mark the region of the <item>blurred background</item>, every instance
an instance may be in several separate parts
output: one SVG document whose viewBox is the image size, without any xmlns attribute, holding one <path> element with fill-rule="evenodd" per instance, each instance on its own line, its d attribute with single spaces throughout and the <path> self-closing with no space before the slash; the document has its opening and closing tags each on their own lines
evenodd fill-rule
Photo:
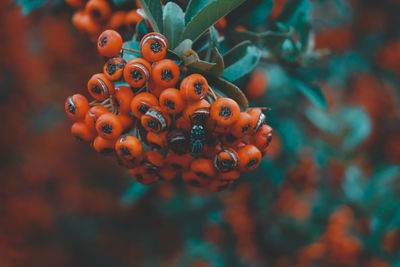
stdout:
<svg viewBox="0 0 400 267">
<path fill-rule="evenodd" d="M 29 11 L 6 0 L 0 2 L 0 32 L 2 37 L 0 53 L 0 106 L 2 126 L 0 142 L 0 266 L 292 266 L 400 266 L 400 134 L 399 113 L 400 37 L 400 1 L 327 0 L 310 2 L 310 17 L 316 48 L 331 51 L 328 55 L 307 66 L 307 70 L 319 83 L 327 99 L 327 111 L 316 107 L 294 89 L 290 79 L 277 63 L 259 64 L 268 77 L 266 93 L 254 105 L 265 105 L 273 109 L 267 113 L 267 121 L 274 129 L 273 141 L 260 167 L 255 171 L 242 176 L 231 188 L 219 193 L 204 192 L 186 186 L 179 181 L 143 186 L 131 180 L 127 169 L 118 165 L 115 159 L 98 154 L 88 146 L 75 141 L 70 133 L 71 124 L 63 110 L 65 98 L 76 92 L 86 92 L 87 78 L 102 69 L 103 61 L 97 54 L 95 45 L 73 27 L 71 20 L 73 9 L 64 4 L 47 5 L 24 16 Z M 287 1 L 275 0 L 271 16 L 278 16 Z"/>
</svg>

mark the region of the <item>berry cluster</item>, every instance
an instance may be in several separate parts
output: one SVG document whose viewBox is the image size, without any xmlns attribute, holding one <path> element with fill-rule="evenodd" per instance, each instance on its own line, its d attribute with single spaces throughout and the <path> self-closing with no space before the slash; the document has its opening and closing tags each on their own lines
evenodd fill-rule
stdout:
<svg viewBox="0 0 400 267">
<path fill-rule="evenodd" d="M 72 22 L 78 30 L 91 36 L 97 36 L 103 29 L 112 29 L 125 32 L 135 32 L 136 26 L 143 18 L 138 1 L 131 1 L 136 3 L 129 7 L 129 12 L 126 8 L 120 9 L 114 5 L 112 1 L 104 0 L 66 0 L 66 3 L 77 10 L 72 17 Z"/>
<path fill-rule="evenodd" d="M 122 48 L 122 37 L 114 30 L 107 30 L 98 37 L 98 52 L 108 58 L 104 68 L 104 72 L 93 75 L 88 82 L 88 92 L 95 100 L 90 103 L 83 95 L 77 94 L 67 98 L 65 108 L 67 115 L 76 122 L 72 125 L 71 133 L 79 140 L 90 142 L 96 151 L 105 154 L 115 154 L 120 163 L 130 169 L 133 179 L 145 185 L 161 180 L 172 180 L 180 173 L 184 182 L 194 186 L 205 187 L 212 191 L 219 191 L 225 189 L 240 176 L 240 172 L 248 172 L 256 169 L 271 140 L 273 130 L 265 122 L 265 116 L 262 112 L 262 108 L 251 108 L 246 111 L 241 111 L 239 105 L 232 99 L 221 96 L 209 86 L 206 78 L 198 73 L 186 74 L 184 67 L 180 68 L 175 61 L 165 58 L 168 50 L 168 40 L 161 34 L 152 32 L 144 36 L 140 43 L 140 51 L 131 50 Z M 142 55 L 127 62 L 120 55 L 124 52 L 133 52 Z"/>
</svg>

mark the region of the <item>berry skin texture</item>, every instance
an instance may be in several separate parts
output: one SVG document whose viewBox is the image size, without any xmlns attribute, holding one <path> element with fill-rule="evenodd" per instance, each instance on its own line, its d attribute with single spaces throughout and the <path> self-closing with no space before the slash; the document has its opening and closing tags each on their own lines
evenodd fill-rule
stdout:
<svg viewBox="0 0 400 267">
<path fill-rule="evenodd" d="M 254 135 L 250 138 L 250 142 L 258 148 L 262 153 L 266 152 L 267 149 L 272 139 L 272 129 L 269 125 L 265 124 L 263 124 Z"/>
<path fill-rule="evenodd" d="M 152 70 L 151 66 L 149 62 L 142 58 L 134 58 L 127 63 L 124 69 L 123 75 L 126 83 L 135 88 L 139 88 L 141 87 L 149 80 Z"/>
<path fill-rule="evenodd" d="M 160 106 L 163 111 L 169 114 L 176 114 L 181 113 L 185 106 L 185 102 L 179 90 L 178 90 L 174 88 L 169 88 L 164 90 L 163 90 L 160 95 L 159 100 Z"/>
<path fill-rule="evenodd" d="M 166 88 L 171 87 L 175 87 L 175 86 L 179 79 L 180 75 L 180 71 L 178 66 L 174 61 L 167 59 L 163 59 L 163 60 L 156 62 L 153 67 L 151 75 L 154 82 L 158 85 Z"/>
<path fill-rule="evenodd" d="M 193 172 L 191 171 L 187 171 L 189 172 L 184 172 L 182 175 L 182 180 L 187 184 L 190 186 L 197 187 L 205 187 L 209 184 L 208 179 L 205 178 L 197 175 Z"/>
<path fill-rule="evenodd" d="M 215 120 L 218 126 L 225 127 L 230 126 L 236 122 L 239 118 L 240 114 L 240 109 L 238 104 L 233 99 L 227 98 L 219 98 L 211 105 L 210 113 L 211 119 Z"/>
<path fill-rule="evenodd" d="M 99 136 L 103 137 L 105 139 L 114 140 L 118 138 L 119 138 L 122 133 L 123 129 L 121 122 L 117 115 L 111 113 L 107 113 L 102 115 L 97 119 L 96 126 L 96 130 Z"/>
<path fill-rule="evenodd" d="M 126 137 L 122 137 L 115 142 L 115 150 L 117 154 L 120 158 L 132 161 L 133 160 L 140 160 L 144 151 L 141 143 L 139 139 L 133 136 L 124 136 Z"/>
<path fill-rule="evenodd" d="M 115 140 L 112 140 L 106 139 L 100 136 L 98 136 L 94 139 L 93 144 L 93 148 L 99 153 L 101 153 L 105 155 L 109 155 L 113 154 L 115 145 Z"/>
<path fill-rule="evenodd" d="M 89 127 L 95 131 L 95 125 L 98 118 L 99 117 L 103 114 L 111 112 L 108 109 L 103 106 L 92 106 L 88 111 L 85 116 L 85 122 Z"/>
<path fill-rule="evenodd" d="M 187 104 L 184 110 L 183 111 L 183 117 L 189 122 L 191 122 L 193 120 L 194 114 L 200 111 L 204 111 L 205 113 L 209 112 L 211 106 L 209 102 L 203 99 L 202 100 L 194 102 L 190 102 L 190 104 Z"/>
<path fill-rule="evenodd" d="M 102 101 L 108 98 L 112 95 L 114 94 L 114 85 L 111 81 L 107 79 L 106 75 L 102 73 L 98 73 L 100 74 L 94 74 L 90 79 L 88 82 L 88 90 L 91 96 L 95 99 L 99 101 Z"/>
<path fill-rule="evenodd" d="M 113 30 L 107 30 L 100 34 L 98 38 L 97 45 L 98 52 L 102 55 L 106 57 L 112 57 L 117 56 L 122 48 L 122 39 L 121 35 L 117 32 Z"/>
<path fill-rule="evenodd" d="M 208 178 L 212 177 L 216 175 L 216 169 L 215 169 L 212 161 L 208 159 L 201 158 L 194 160 L 191 164 L 190 169 L 192 172 L 201 177 Z"/>
<path fill-rule="evenodd" d="M 150 108 L 154 106 L 158 106 L 158 102 L 157 98 L 153 95 L 149 93 L 145 92 L 144 92 L 137 94 L 132 100 L 130 106 L 131 110 L 135 117 L 140 119 Z"/>
<path fill-rule="evenodd" d="M 252 145 L 247 145 L 238 149 L 239 161 L 238 167 L 241 172 L 249 172 L 255 170 L 259 165 L 261 161 L 262 156 L 260 151 L 256 146 Z"/>
<path fill-rule="evenodd" d="M 89 109 L 88 100 L 83 95 L 79 94 L 74 94 L 76 95 L 71 96 L 66 99 L 65 106 L 65 111 L 67 115 L 71 120 L 76 121 L 83 121 L 85 118 L 86 114 Z"/>
<path fill-rule="evenodd" d="M 74 137 L 79 141 L 91 142 L 95 137 L 95 131 L 88 126 L 88 125 L 83 122 L 76 122 L 72 125 L 71 130 L 71 132 Z"/>
<path fill-rule="evenodd" d="M 124 68 L 126 64 L 126 62 L 123 58 L 119 57 L 113 57 L 115 58 L 110 58 L 105 64 L 103 69 L 104 73 L 109 80 L 111 81 L 115 81 L 119 80 L 122 76 Z"/>
<path fill-rule="evenodd" d="M 73 15 L 72 20 L 73 25 L 82 33 L 87 34 L 92 36 L 96 36 L 100 33 L 101 29 L 101 27 L 99 23 L 92 18 L 89 14 L 82 10 L 78 11 Z"/>
<path fill-rule="evenodd" d="M 207 81 L 202 75 L 198 74 L 193 74 L 188 76 L 182 81 L 180 86 L 180 90 L 183 96 L 189 101 L 197 101 L 202 99 L 207 95 L 208 91 L 208 83 Z"/>
<path fill-rule="evenodd" d="M 130 87 L 124 86 L 120 86 L 115 88 L 114 99 L 114 101 L 119 112 L 119 113 L 124 114 L 128 114 L 131 110 L 130 105 L 134 95 Z"/>
<path fill-rule="evenodd" d="M 153 32 L 146 34 L 142 39 L 140 43 L 140 51 L 144 58 L 150 62 L 157 62 L 165 58 L 168 48 L 168 42 L 167 40 L 162 34 L 154 32 Z"/>
<path fill-rule="evenodd" d="M 166 131 L 160 133 L 156 133 L 149 131 L 146 136 L 146 140 L 149 145 L 155 149 L 164 151 L 167 147 L 167 137 L 168 132 Z"/>
<path fill-rule="evenodd" d="M 193 159 L 191 155 L 189 153 L 181 155 L 176 153 L 172 151 L 169 151 L 166 157 L 166 164 L 175 170 L 181 172 L 185 170 L 188 170 Z"/>
<path fill-rule="evenodd" d="M 236 122 L 232 127 L 232 133 L 235 137 L 240 138 L 244 137 L 245 136 L 250 135 L 251 132 L 254 127 L 252 117 L 246 112 L 241 112 L 237 121 Z"/>
</svg>

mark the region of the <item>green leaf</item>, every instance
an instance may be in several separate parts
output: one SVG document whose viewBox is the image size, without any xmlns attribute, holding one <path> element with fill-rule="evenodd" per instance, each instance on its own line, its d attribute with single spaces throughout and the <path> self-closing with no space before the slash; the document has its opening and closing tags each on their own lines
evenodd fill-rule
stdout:
<svg viewBox="0 0 400 267">
<path fill-rule="evenodd" d="M 289 0 L 284 6 L 284 7 L 281 13 L 277 19 L 275 20 L 277 21 L 284 22 L 288 21 L 291 17 L 296 11 L 302 3 L 304 1 L 302 0 Z"/>
<path fill-rule="evenodd" d="M 184 21 L 184 13 L 178 5 L 173 2 L 168 2 L 163 11 L 163 23 L 164 34 L 168 41 L 170 48 L 173 49 L 179 44 L 180 38 L 185 26 Z"/>
<path fill-rule="evenodd" d="M 213 1 L 204 6 L 192 19 L 186 26 L 182 36 L 181 40 L 188 39 L 195 40 L 210 27 L 214 24 L 220 19 L 233 10 L 246 0 L 213 0 Z"/>
<path fill-rule="evenodd" d="M 241 41 L 249 40 L 254 43 L 257 44 L 265 46 L 270 50 L 275 50 L 281 47 L 283 43 L 292 33 L 292 31 L 284 32 L 270 31 L 266 31 L 261 33 L 257 33 L 248 31 L 239 32 L 235 31 L 230 34 L 230 37 L 234 43 L 243 42 Z"/>
<path fill-rule="evenodd" d="M 253 45 L 252 45 L 250 41 L 244 41 L 234 47 L 225 54 L 223 58 L 224 59 L 225 69 L 222 77 L 227 80 L 232 82 L 237 80 L 251 72 L 257 64 L 260 58 L 260 54 L 258 49 Z"/>
<path fill-rule="evenodd" d="M 208 62 L 200 60 L 199 60 L 197 61 L 196 61 L 187 65 L 187 67 L 191 69 L 192 71 L 197 72 L 204 74 L 209 73 L 216 65 L 217 64 Z"/>
<path fill-rule="evenodd" d="M 139 40 L 141 40 L 146 34 L 150 32 L 150 30 L 147 25 L 144 19 L 142 19 L 136 26 L 136 32 Z"/>
<path fill-rule="evenodd" d="M 161 1 L 155 0 L 139 0 L 139 2 L 147 17 L 155 32 L 162 32 L 162 28 L 163 22 L 162 20 L 163 16 Z"/>
<path fill-rule="evenodd" d="M 210 74 L 216 77 L 220 77 L 224 71 L 224 62 L 223 58 L 216 47 L 215 46 L 212 52 L 211 61 L 212 62 L 216 64 L 211 70 L 210 68 Z"/>
<path fill-rule="evenodd" d="M 235 85 L 221 78 L 209 77 L 208 75 L 207 78 L 210 82 L 210 85 L 214 88 L 218 90 L 227 96 L 235 100 L 243 110 L 247 109 L 248 107 L 248 101 L 246 97 L 240 89 Z"/>
<path fill-rule="evenodd" d="M 237 8 L 229 14 L 226 18 L 230 26 L 234 26 L 239 24 L 244 26 L 247 28 L 253 28 L 264 24 L 267 20 L 270 14 L 273 7 L 273 0 L 247 0 Z"/>
<path fill-rule="evenodd" d="M 190 0 L 190 1 L 186 9 L 185 16 L 185 24 L 187 24 L 202 8 L 212 1 L 213 0 Z"/>
<path fill-rule="evenodd" d="M 327 109 L 327 105 L 325 97 L 319 85 L 316 81 L 312 80 L 308 80 L 308 78 L 303 75 L 299 73 L 298 73 L 293 77 L 295 80 L 296 88 L 302 93 L 315 105 L 323 109 Z"/>
<path fill-rule="evenodd" d="M 15 0 L 16 3 L 21 6 L 21 11 L 23 15 L 27 15 L 35 9 L 40 7 L 44 5 L 46 2 L 50 2 L 47 0 Z"/>
</svg>

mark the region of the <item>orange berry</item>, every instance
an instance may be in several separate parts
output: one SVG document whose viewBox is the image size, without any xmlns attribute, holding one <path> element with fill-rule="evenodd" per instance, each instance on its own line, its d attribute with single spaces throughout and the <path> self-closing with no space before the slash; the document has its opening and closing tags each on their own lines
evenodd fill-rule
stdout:
<svg viewBox="0 0 400 267">
<path fill-rule="evenodd" d="M 266 117 L 262 112 L 263 111 L 259 108 L 252 108 L 247 111 L 247 112 L 252 118 L 253 122 L 252 123 L 253 127 L 250 133 L 252 135 L 256 133 L 261 126 L 265 123 Z"/>
<path fill-rule="evenodd" d="M 102 101 L 114 94 L 114 84 L 109 80 L 108 79 L 105 74 L 101 73 L 97 74 L 94 74 L 90 79 L 88 83 L 88 90 L 92 97 L 97 100 Z"/>
<path fill-rule="evenodd" d="M 216 172 L 216 170 L 214 166 L 212 161 L 208 159 L 200 158 L 193 161 L 190 166 L 190 170 L 197 175 L 205 178 L 209 178 L 215 176 Z"/>
<path fill-rule="evenodd" d="M 272 129 L 269 125 L 265 124 L 263 124 L 254 135 L 250 138 L 250 142 L 257 147 L 260 151 L 264 153 L 268 147 L 272 139 Z"/>
<path fill-rule="evenodd" d="M 167 137 L 168 132 L 166 131 L 159 133 L 157 133 L 149 131 L 146 136 L 146 140 L 149 145 L 154 148 L 160 150 L 165 150 L 167 147 Z"/>
<path fill-rule="evenodd" d="M 115 88 L 114 99 L 114 101 L 116 105 L 119 112 L 119 113 L 124 114 L 128 114 L 131 110 L 130 105 L 131 107 L 131 102 L 134 96 L 134 94 L 131 89 L 130 87 L 124 86 L 119 86 Z"/>
<path fill-rule="evenodd" d="M 193 159 L 191 155 L 189 153 L 181 155 L 176 153 L 172 151 L 169 151 L 166 157 L 166 164 L 175 170 L 181 172 L 188 169 Z"/>
<path fill-rule="evenodd" d="M 106 0 L 90 0 L 86 3 L 85 10 L 93 19 L 94 19 L 98 21 L 103 21 L 109 17 L 111 15 L 112 11 L 110 7 L 110 6 Z"/>
<path fill-rule="evenodd" d="M 175 152 L 181 154 L 186 153 L 188 152 L 188 148 L 189 140 L 188 133 L 183 130 L 184 129 L 179 128 L 175 128 L 167 132 L 167 142 L 170 149 Z"/>
<path fill-rule="evenodd" d="M 96 126 L 97 133 L 102 137 L 106 139 L 115 140 L 115 139 L 119 138 L 122 133 L 123 129 L 120 120 L 117 115 L 110 113 L 106 113 L 104 114 L 103 114 L 97 119 Z"/>
<path fill-rule="evenodd" d="M 179 90 L 178 90 L 174 88 L 168 88 L 163 91 L 160 95 L 159 100 L 160 106 L 163 111 L 169 114 L 176 114 L 181 113 L 185 106 L 185 102 Z"/>
<path fill-rule="evenodd" d="M 165 88 L 166 87 L 161 86 L 155 82 L 152 78 L 153 77 L 150 77 L 147 83 L 147 87 L 149 92 L 154 95 L 154 96 L 159 97 L 162 92 Z"/>
<path fill-rule="evenodd" d="M 203 114 L 203 115 L 208 117 L 210 109 L 210 105 L 211 106 L 209 102 L 203 99 L 195 102 L 190 102 L 190 104 L 187 104 L 184 109 L 183 112 L 183 116 L 186 120 L 190 122 L 196 120 L 201 120 L 200 118 L 196 119 L 196 116 L 193 115 L 198 114 Z"/>
<path fill-rule="evenodd" d="M 81 32 L 91 35 L 96 35 L 101 32 L 101 27 L 99 23 L 96 21 L 88 14 L 84 11 L 82 10 L 74 13 L 72 20 L 73 25 Z"/>
<path fill-rule="evenodd" d="M 152 71 L 151 66 L 149 62 L 142 58 L 135 58 L 131 60 L 125 65 L 123 75 L 126 83 L 135 88 L 139 88 L 143 86 L 149 79 Z"/>
<path fill-rule="evenodd" d="M 112 81 L 116 81 L 120 79 L 122 76 L 124 68 L 126 64 L 126 61 L 121 57 L 113 57 L 115 58 L 110 58 L 105 64 L 103 68 L 104 73 L 108 79 Z"/>
<path fill-rule="evenodd" d="M 141 118 L 141 123 L 144 128 L 148 131 L 156 132 L 156 133 L 165 131 L 169 126 L 170 124 L 170 119 L 169 115 L 162 112 L 160 107 L 155 106 L 149 109 Z"/>
<path fill-rule="evenodd" d="M 116 56 L 120 53 L 122 46 L 122 39 L 121 35 L 117 32 L 113 30 L 107 30 L 100 34 L 98 38 L 97 46 L 98 52 L 102 55 L 106 57 L 112 57 Z"/>
<path fill-rule="evenodd" d="M 83 122 L 76 122 L 72 125 L 71 130 L 71 132 L 74 137 L 79 141 L 91 142 L 95 137 L 95 131 L 88 126 L 88 125 Z"/>
<path fill-rule="evenodd" d="M 191 127 L 191 124 L 189 119 L 188 121 L 185 117 L 181 117 L 176 120 L 175 121 L 175 128 L 180 129 L 182 129 L 187 132 L 190 131 Z"/>
<path fill-rule="evenodd" d="M 231 125 L 235 123 L 238 119 L 240 115 L 240 109 L 237 103 L 233 99 L 229 98 L 219 98 L 211 105 L 210 114 L 211 118 L 216 121 L 218 126 L 226 127 Z"/>
<path fill-rule="evenodd" d="M 76 121 L 80 121 L 84 120 L 86 114 L 89 109 L 88 101 L 87 101 L 86 97 L 80 94 L 76 94 L 72 96 L 71 96 L 66 99 L 65 106 L 65 111 L 68 117 L 73 120 Z"/>
<path fill-rule="evenodd" d="M 179 79 L 180 75 L 180 71 L 178 66 L 174 61 L 167 59 L 163 59 L 163 60 L 156 62 L 153 67 L 151 75 L 154 82 L 160 86 L 165 87 L 175 87 L 175 86 Z"/>
<path fill-rule="evenodd" d="M 123 159 L 129 160 L 131 161 L 135 159 L 139 160 L 142 158 L 143 154 L 143 148 L 141 143 L 139 139 L 133 136 L 126 136 L 118 139 L 115 143 L 115 150 L 118 156 Z"/>
<path fill-rule="evenodd" d="M 157 98 L 153 95 L 149 93 L 145 92 L 144 92 L 137 94 L 132 100 L 130 106 L 131 110 L 135 117 L 139 118 L 140 119 L 150 108 L 154 106 L 158 106 L 158 102 Z"/>
<path fill-rule="evenodd" d="M 180 90 L 183 96 L 189 101 L 197 101 L 202 99 L 207 95 L 208 91 L 208 83 L 206 79 L 202 75 L 198 74 L 193 74 L 188 76 L 182 81 L 180 86 Z"/>
<path fill-rule="evenodd" d="M 267 83 L 267 77 L 265 71 L 261 69 L 259 69 L 254 71 L 251 75 L 250 80 L 247 85 L 245 90 L 247 95 L 249 99 L 254 100 L 260 100 L 260 99 L 265 92 L 266 91 Z"/>
<path fill-rule="evenodd" d="M 240 176 L 240 172 L 237 170 L 232 170 L 232 171 L 221 173 L 220 173 L 217 175 L 218 179 L 223 180 L 235 180 L 239 178 Z"/>
<path fill-rule="evenodd" d="M 85 122 L 90 128 L 95 130 L 95 125 L 98 118 L 99 117 L 103 114 L 111 112 L 108 109 L 103 106 L 94 106 L 90 108 L 86 114 L 85 118 Z"/>
<path fill-rule="evenodd" d="M 146 34 L 142 39 L 140 43 L 140 49 L 141 53 L 145 59 L 151 62 L 156 62 L 161 60 L 165 58 L 168 48 L 168 42 L 166 38 L 161 34 L 156 32 L 153 32 Z"/>
<path fill-rule="evenodd" d="M 232 149 L 228 148 L 217 153 L 214 158 L 214 166 L 218 171 L 223 172 L 229 172 L 235 169 L 238 165 L 238 155 L 236 151 Z"/>
<path fill-rule="evenodd" d="M 187 171 L 189 172 L 184 172 L 182 175 L 182 180 L 187 184 L 191 186 L 198 187 L 203 187 L 207 186 L 209 182 L 208 179 L 205 178 L 197 175 L 193 172 L 191 171 Z"/>
<path fill-rule="evenodd" d="M 100 136 L 98 136 L 94 139 L 93 144 L 93 148 L 99 153 L 106 154 L 104 155 L 109 155 L 113 153 L 114 151 L 115 144 L 115 140 L 106 139 Z"/>
<path fill-rule="evenodd" d="M 84 7 L 85 3 L 85 1 L 83 0 L 65 0 L 66 3 L 72 7 L 78 9 Z"/>
<path fill-rule="evenodd" d="M 233 123 L 232 130 L 232 134 L 237 137 L 240 138 L 250 134 L 253 128 L 254 128 L 252 116 L 246 112 L 240 112 L 239 118 L 238 119 L 234 125 Z"/>
<path fill-rule="evenodd" d="M 239 165 L 239 170 L 243 172 L 249 172 L 255 170 L 258 166 L 260 164 L 262 155 L 260 151 L 256 146 L 252 145 L 246 145 L 246 146 L 239 148 L 237 152 L 239 156 L 239 162 L 238 167 Z"/>
<path fill-rule="evenodd" d="M 130 129 L 134 122 L 134 118 L 129 114 L 123 114 L 121 113 L 116 116 L 119 118 L 123 130 L 123 134 L 126 129 Z"/>
<path fill-rule="evenodd" d="M 161 177 L 164 181 L 170 181 L 174 179 L 177 175 L 178 172 L 172 168 L 168 167 L 165 167 L 161 169 L 159 173 Z"/>
</svg>

